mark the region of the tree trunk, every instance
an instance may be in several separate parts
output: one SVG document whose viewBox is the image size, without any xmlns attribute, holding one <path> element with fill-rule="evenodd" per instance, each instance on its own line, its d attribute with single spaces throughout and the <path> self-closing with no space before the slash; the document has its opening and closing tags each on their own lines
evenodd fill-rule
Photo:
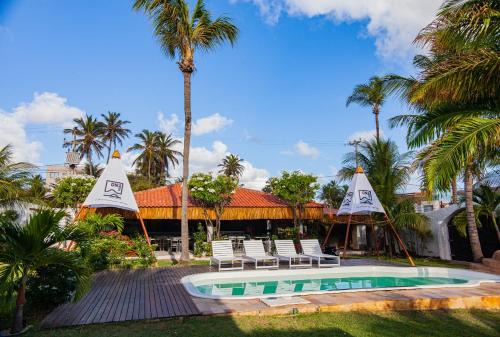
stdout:
<svg viewBox="0 0 500 337">
<path fill-rule="evenodd" d="M 377 105 L 375 105 L 373 109 L 373 112 L 375 116 L 376 132 L 376 140 L 379 141 L 380 139 L 379 121 L 379 117 L 380 107 Z"/>
<path fill-rule="evenodd" d="M 467 166 L 465 171 L 464 178 L 465 203 L 466 207 L 467 229 L 471 248 L 474 262 L 480 262 L 483 257 L 483 255 L 479 239 L 478 232 L 475 220 L 475 216 L 473 206 L 473 180 L 471 168 L 470 166 Z"/>
<path fill-rule="evenodd" d="M 110 139 L 109 143 L 108 154 L 107 159 L 107 163 L 109 163 L 110 155 L 111 155 L 111 151 L 112 139 Z"/>
<path fill-rule="evenodd" d="M 499 245 L 500 245 L 500 231 L 498 227 L 498 225 L 496 219 L 496 214 L 494 210 L 491 214 L 493 225 L 494 228 L 496 232 Z"/>
<path fill-rule="evenodd" d="M 188 237 L 189 233 L 187 212 L 188 194 L 189 161 L 190 142 L 191 130 L 191 72 L 185 71 L 183 72 L 184 80 L 184 99 L 185 121 L 184 141 L 183 148 L 183 172 L 182 193 L 182 197 L 181 204 L 182 202 L 181 219 L 181 239 L 182 243 L 181 262 L 189 262 L 189 246 L 188 248 L 189 241 Z"/>
<path fill-rule="evenodd" d="M 296 237 L 298 240 L 299 236 L 299 232 L 297 224 L 297 208 L 295 203 L 292 208 L 293 220 L 294 229 L 295 229 L 296 233 Z"/>
<path fill-rule="evenodd" d="M 87 157 L 89 164 L 89 170 L 90 176 L 94 176 L 93 168 L 92 157 L 91 152 L 89 152 L 87 156 Z"/>
<path fill-rule="evenodd" d="M 17 333 L 23 330 L 24 326 L 24 321 L 23 312 L 25 301 L 26 303 L 25 296 L 26 283 L 27 277 L 23 276 L 21 280 L 17 295 L 15 313 L 13 318 L 13 322 L 12 326 L 11 333 Z"/>
<path fill-rule="evenodd" d="M 452 179 L 451 184 L 451 204 L 458 204 L 457 186 L 457 181 L 456 177 Z"/>
</svg>

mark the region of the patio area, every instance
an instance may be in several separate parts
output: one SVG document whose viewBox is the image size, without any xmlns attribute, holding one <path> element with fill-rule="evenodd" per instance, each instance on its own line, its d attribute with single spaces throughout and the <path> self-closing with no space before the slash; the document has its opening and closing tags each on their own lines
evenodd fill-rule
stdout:
<svg viewBox="0 0 500 337">
<path fill-rule="evenodd" d="M 50 328 L 91 324 L 188 316 L 221 314 L 230 315 L 268 315 L 330 311 L 368 310 L 372 311 L 389 310 L 416 310 L 473 308 L 490 309 L 500 309 L 500 284 L 483 284 L 478 287 L 464 288 L 400 290 L 297 296 L 299 303 L 277 306 L 271 306 L 258 299 L 252 300 L 214 300 L 191 297 L 180 283 L 180 279 L 187 275 L 215 270 L 207 266 L 192 266 L 190 267 L 177 267 L 103 271 L 96 274 L 90 291 L 78 303 L 69 303 L 59 306 L 43 320 L 42 327 Z M 343 260 L 341 265 L 395 265 L 390 263 L 368 259 Z M 280 268 L 287 268 L 284 264 Z M 252 269 L 249 264 L 248 269 Z"/>
</svg>

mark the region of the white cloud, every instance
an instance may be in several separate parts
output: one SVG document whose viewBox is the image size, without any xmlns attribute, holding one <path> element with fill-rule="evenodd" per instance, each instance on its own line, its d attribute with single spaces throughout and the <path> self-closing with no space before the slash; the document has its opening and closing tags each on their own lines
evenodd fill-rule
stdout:
<svg viewBox="0 0 500 337">
<path fill-rule="evenodd" d="M 176 131 L 179 120 L 178 116 L 175 114 L 171 114 L 169 118 L 165 118 L 163 112 L 158 112 L 157 117 L 159 125 L 160 130 L 166 134 L 170 134 Z"/>
<path fill-rule="evenodd" d="M 355 140 L 368 141 L 374 139 L 376 136 L 376 130 L 374 129 L 375 130 L 359 131 L 354 133 L 349 136 L 348 139 L 350 141 L 357 141 Z M 381 129 L 380 131 L 380 135 L 382 138 L 383 134 L 383 132 Z"/>
<path fill-rule="evenodd" d="M 33 100 L 28 103 L 21 103 L 10 112 L 0 110 L 0 146 L 2 147 L 8 144 L 12 144 L 14 152 L 14 161 L 28 161 L 37 164 L 40 158 L 40 153 L 43 147 L 42 143 L 38 141 L 30 140 L 26 132 L 26 125 L 36 125 L 40 127 L 49 125 L 68 126 L 72 119 L 82 116 L 84 112 L 78 108 L 67 105 L 67 99 L 55 93 L 45 92 L 40 94 L 34 93 Z"/>
<path fill-rule="evenodd" d="M 316 158 L 319 156 L 320 152 L 317 148 L 312 146 L 301 140 L 299 140 L 295 145 L 295 150 L 298 155 L 314 158 Z"/>
<path fill-rule="evenodd" d="M 264 187 L 269 177 L 269 173 L 267 170 L 254 167 L 251 163 L 247 161 L 243 161 L 242 165 L 245 167 L 244 171 L 240 181 L 244 186 L 252 189 L 256 189 L 260 190 Z"/>
<path fill-rule="evenodd" d="M 193 135 L 201 135 L 209 133 L 218 131 L 232 124 L 233 120 L 219 114 L 220 113 L 215 113 L 215 114 L 205 117 L 199 119 L 194 122 L 192 126 L 192 131 Z"/>
<path fill-rule="evenodd" d="M 67 105 L 67 99 L 58 95 L 59 94 L 48 92 L 42 93 L 34 93 L 33 101 L 29 103 L 22 103 L 14 109 L 14 115 L 25 123 L 44 124 L 56 124 L 66 126 L 75 118 L 81 117 L 84 113 L 83 111 L 75 107 Z"/>
<path fill-rule="evenodd" d="M 135 169 L 135 165 L 133 165 L 133 163 L 137 157 L 138 155 L 138 153 L 134 152 L 130 152 L 124 151 L 126 152 L 121 153 L 121 161 L 124 168 L 125 168 L 126 172 L 133 172 Z"/>
<path fill-rule="evenodd" d="M 248 2 L 253 2 L 259 9 L 267 23 L 274 24 L 278 21 L 281 14 L 285 13 L 291 16 L 304 16 L 309 17 L 324 16 L 338 23 L 357 21 L 366 22 L 366 34 L 374 38 L 378 54 L 386 59 L 403 58 L 413 51 L 411 44 L 417 33 L 425 26 L 431 22 L 443 0 L 241 0 Z"/>
</svg>

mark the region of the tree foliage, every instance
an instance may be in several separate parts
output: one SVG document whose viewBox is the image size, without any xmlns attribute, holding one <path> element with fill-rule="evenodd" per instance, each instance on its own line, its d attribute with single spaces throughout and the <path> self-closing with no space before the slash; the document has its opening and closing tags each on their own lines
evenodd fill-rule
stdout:
<svg viewBox="0 0 500 337">
<path fill-rule="evenodd" d="M 320 191 L 319 198 L 321 200 L 329 207 L 334 208 L 339 208 L 342 201 L 347 191 L 348 187 L 347 185 L 340 185 L 336 180 L 331 180 L 330 182 L 322 186 Z"/>
<path fill-rule="evenodd" d="M 56 205 L 60 207 L 70 207 L 76 210 L 79 204 L 83 203 L 91 191 L 94 186 L 96 182 L 95 178 L 91 177 L 75 176 L 68 176 L 57 181 L 52 192 L 53 197 Z"/>
</svg>

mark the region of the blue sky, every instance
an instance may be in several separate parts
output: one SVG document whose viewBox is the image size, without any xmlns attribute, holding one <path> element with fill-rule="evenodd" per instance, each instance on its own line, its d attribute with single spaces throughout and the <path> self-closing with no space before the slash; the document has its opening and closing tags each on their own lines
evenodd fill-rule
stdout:
<svg viewBox="0 0 500 337">
<path fill-rule="evenodd" d="M 345 145 L 353 134 L 368 135 L 374 128 L 373 116 L 369 110 L 355 105 L 345 108 L 345 101 L 354 86 L 373 76 L 390 72 L 411 73 L 411 58 L 415 51 L 410 45 L 413 35 L 432 18 L 437 6 L 435 1 L 353 0 L 219 0 L 206 2 L 214 15 L 224 14 L 231 17 L 242 31 L 235 47 L 225 46 L 210 54 L 198 54 L 195 59 L 197 70 L 193 78 L 193 117 L 196 125 L 192 143 L 193 170 L 212 170 L 225 153 L 236 153 L 246 160 L 247 172 L 243 180 L 249 187 L 260 187 L 268 176 L 277 175 L 282 170 L 301 170 L 324 176 L 319 182 L 325 183 L 342 165 L 342 156 L 350 149 Z M 152 34 L 152 27 L 146 16 L 131 10 L 132 1 L 2 0 L 0 4 L 0 144 L 14 143 L 17 159 L 33 161 L 42 165 L 64 162 L 62 127 L 70 122 L 72 117 L 85 113 L 97 116 L 109 110 L 120 112 L 131 124 L 134 133 L 144 129 L 164 129 L 181 138 L 183 117 L 182 76 L 175 63 L 164 55 Z M 405 110 L 398 102 L 389 99 L 382 111 L 382 134 L 397 141 L 404 152 L 404 129 L 388 129 L 386 119 Z M 125 142 L 123 150 L 134 142 L 132 137 Z M 128 164 L 134 157 L 130 153 L 124 159 Z"/>
</svg>

